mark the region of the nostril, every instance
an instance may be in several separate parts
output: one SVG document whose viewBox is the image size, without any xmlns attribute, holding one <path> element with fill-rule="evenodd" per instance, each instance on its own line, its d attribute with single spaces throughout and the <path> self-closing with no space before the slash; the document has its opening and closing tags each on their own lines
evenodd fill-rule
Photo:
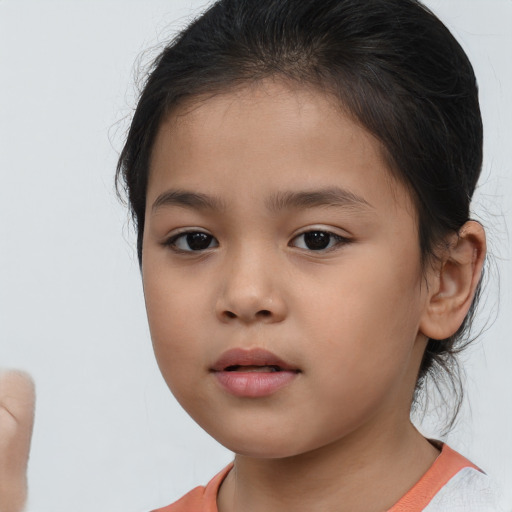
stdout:
<svg viewBox="0 0 512 512">
<path fill-rule="evenodd" d="M 274 317 L 274 313 L 270 310 L 266 309 L 257 310 L 257 311 L 250 314 L 241 310 L 240 314 L 229 309 L 222 310 L 221 316 L 224 321 L 229 320 L 239 319 L 244 322 L 261 321 L 268 321 Z"/>
</svg>

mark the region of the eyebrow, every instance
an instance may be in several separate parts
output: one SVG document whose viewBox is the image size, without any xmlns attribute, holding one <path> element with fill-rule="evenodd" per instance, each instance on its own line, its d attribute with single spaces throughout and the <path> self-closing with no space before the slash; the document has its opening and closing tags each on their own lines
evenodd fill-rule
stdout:
<svg viewBox="0 0 512 512">
<path fill-rule="evenodd" d="M 321 207 L 345 207 L 368 210 L 374 208 L 365 199 L 345 189 L 337 187 L 331 187 L 315 190 L 275 192 L 265 202 L 266 206 L 270 211 L 275 213 L 285 210 Z M 183 190 L 169 190 L 159 195 L 152 205 L 152 213 L 165 206 L 175 206 L 193 209 L 217 211 L 227 209 L 224 202 L 220 197 Z"/>
<path fill-rule="evenodd" d="M 366 210 L 373 209 L 373 206 L 364 199 L 348 190 L 338 187 L 330 187 L 317 190 L 291 192 L 278 192 L 274 194 L 267 200 L 266 204 L 268 209 L 274 212 L 284 210 L 319 207 L 347 207 Z"/>
<path fill-rule="evenodd" d="M 166 206 L 176 206 L 194 209 L 205 210 L 225 210 L 225 205 L 221 199 L 217 197 L 201 193 L 191 192 L 183 190 L 169 190 L 159 195 L 152 205 L 152 212 Z"/>
</svg>

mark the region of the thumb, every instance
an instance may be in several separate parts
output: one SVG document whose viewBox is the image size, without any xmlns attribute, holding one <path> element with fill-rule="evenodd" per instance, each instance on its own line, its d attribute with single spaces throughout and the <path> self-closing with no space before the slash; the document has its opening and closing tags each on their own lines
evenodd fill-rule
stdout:
<svg viewBox="0 0 512 512">
<path fill-rule="evenodd" d="M 27 489 L 27 481 L 26 474 L 34 416 L 35 393 L 33 381 L 28 374 L 18 371 L 10 371 L 0 373 L 0 512 L 21 512 L 26 501 Z"/>
</svg>

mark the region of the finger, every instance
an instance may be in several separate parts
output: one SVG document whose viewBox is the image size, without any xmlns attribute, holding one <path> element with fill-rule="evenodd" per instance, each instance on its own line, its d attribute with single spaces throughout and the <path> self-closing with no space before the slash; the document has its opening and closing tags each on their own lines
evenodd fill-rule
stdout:
<svg viewBox="0 0 512 512">
<path fill-rule="evenodd" d="M 35 394 L 33 381 L 27 374 L 19 371 L 8 371 L 0 374 L 0 512 L 21 512 L 26 499 L 27 487 L 26 471 L 28 461 L 34 416 Z"/>
</svg>

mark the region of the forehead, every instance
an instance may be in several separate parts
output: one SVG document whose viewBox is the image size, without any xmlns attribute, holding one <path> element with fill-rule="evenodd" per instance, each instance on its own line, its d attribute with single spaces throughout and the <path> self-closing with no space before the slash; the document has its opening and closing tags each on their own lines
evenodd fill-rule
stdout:
<svg viewBox="0 0 512 512">
<path fill-rule="evenodd" d="M 157 144 L 170 135 L 178 145 L 180 140 L 187 139 L 188 143 L 197 143 L 202 151 L 193 153 L 198 156 L 207 152 L 221 152 L 228 148 L 232 151 L 244 149 L 254 155 L 261 156 L 285 144 L 290 149 L 294 148 L 304 156 L 308 148 L 313 145 L 327 148 L 335 138 L 338 145 L 342 139 L 348 140 L 358 138 L 363 144 L 352 146 L 353 150 L 380 151 L 380 144 L 368 131 L 352 122 L 335 98 L 312 87 L 300 86 L 288 81 L 268 79 L 216 94 L 194 97 L 178 107 L 169 115 L 160 128 Z M 167 139 L 166 144 L 174 141 Z M 255 140 L 261 143 L 254 144 Z"/>
<path fill-rule="evenodd" d="M 153 149 L 151 162 L 148 197 L 154 188 L 163 189 L 166 185 L 207 188 L 212 192 L 225 194 L 246 188 L 249 181 L 260 187 L 266 183 L 269 189 L 297 187 L 316 188 L 334 185 L 354 191 L 364 185 L 366 196 L 379 200 L 384 192 L 400 204 L 410 205 L 410 198 L 404 187 L 394 178 L 383 155 L 383 148 L 379 141 L 346 113 L 334 98 L 312 87 L 304 87 L 277 80 L 266 80 L 223 93 L 195 98 L 173 111 L 161 125 Z"/>
</svg>

